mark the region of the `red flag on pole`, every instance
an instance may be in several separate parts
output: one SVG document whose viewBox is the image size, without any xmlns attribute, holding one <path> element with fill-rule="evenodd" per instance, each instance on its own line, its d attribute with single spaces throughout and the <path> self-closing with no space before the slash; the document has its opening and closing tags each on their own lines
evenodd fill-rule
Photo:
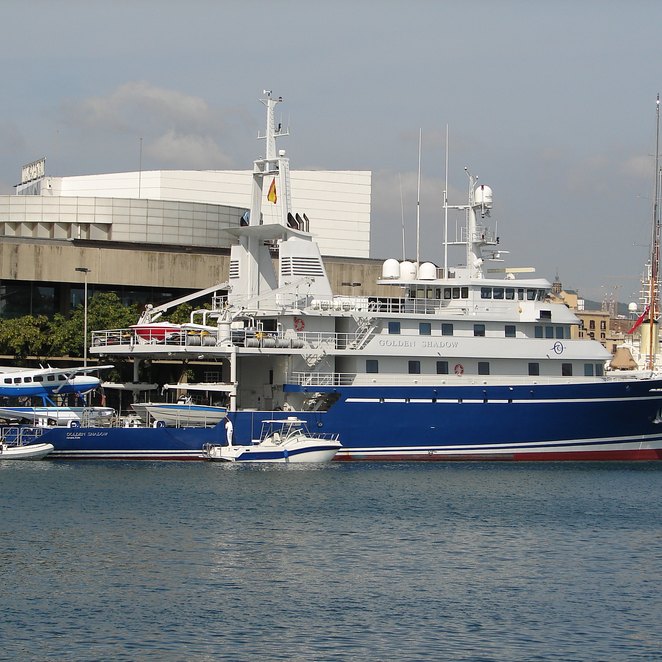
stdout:
<svg viewBox="0 0 662 662">
<path fill-rule="evenodd" d="M 645 310 L 644 311 L 641 315 L 636 321 L 632 327 L 632 328 L 627 331 L 627 334 L 632 334 L 643 322 L 648 314 L 650 307 L 651 306 L 646 306 Z"/>
</svg>

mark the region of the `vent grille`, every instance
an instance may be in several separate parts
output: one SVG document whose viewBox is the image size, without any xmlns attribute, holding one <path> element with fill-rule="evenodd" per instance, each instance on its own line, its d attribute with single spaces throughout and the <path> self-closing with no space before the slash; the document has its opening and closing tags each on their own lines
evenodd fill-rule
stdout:
<svg viewBox="0 0 662 662">
<path fill-rule="evenodd" d="M 292 276 L 324 276 L 324 269 L 320 259 L 315 257 L 295 257 L 283 257 L 281 260 L 281 274 L 283 277 Z"/>
<path fill-rule="evenodd" d="M 239 278 L 239 261 L 237 260 L 232 260 L 230 261 L 229 272 L 229 278 L 231 279 L 235 279 Z"/>
</svg>

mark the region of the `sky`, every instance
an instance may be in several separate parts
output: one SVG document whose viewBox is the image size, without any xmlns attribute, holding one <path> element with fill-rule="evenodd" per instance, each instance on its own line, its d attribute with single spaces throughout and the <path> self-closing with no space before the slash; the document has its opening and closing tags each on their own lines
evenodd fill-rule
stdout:
<svg viewBox="0 0 662 662">
<path fill-rule="evenodd" d="M 113 0 L 3 0 L 0 9 L 4 28 L 0 48 L 3 77 L 0 128 L 0 194 L 13 194 L 23 165 L 45 156 L 47 175 L 60 176 L 157 169 L 249 169 L 264 147 L 255 137 L 264 124 L 264 107 L 258 102 L 264 88 L 285 99 L 278 109 L 291 134 L 278 146 L 287 149 L 292 169 L 372 170 L 371 258 L 403 257 L 403 226 L 407 258 L 416 258 L 419 138 L 421 132 L 420 205 L 418 218 L 420 258 L 442 264 L 443 246 L 446 133 L 448 128 L 448 203 L 464 204 L 467 193 L 467 169 L 495 192 L 491 222 L 496 224 L 508 267 L 536 267 L 536 276 L 553 280 L 558 274 L 564 286 L 591 300 L 638 301 L 641 275 L 650 250 L 655 178 L 656 96 L 662 89 L 662 3 L 657 0 L 346 0 Z M 451 240 L 460 219 L 451 215 Z"/>
</svg>

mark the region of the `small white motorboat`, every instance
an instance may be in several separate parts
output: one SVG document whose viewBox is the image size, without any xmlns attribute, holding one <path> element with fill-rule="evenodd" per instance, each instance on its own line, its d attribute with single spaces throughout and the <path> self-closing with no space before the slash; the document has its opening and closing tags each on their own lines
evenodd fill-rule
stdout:
<svg viewBox="0 0 662 662">
<path fill-rule="evenodd" d="M 22 445 L 18 444 L 14 445 L 5 443 L 4 441 L 0 441 L 0 461 L 5 460 L 40 460 L 54 450 L 54 445 L 47 443 L 37 443 Z"/>
<path fill-rule="evenodd" d="M 263 421 L 259 440 L 255 441 L 250 445 L 224 445 L 206 444 L 203 450 L 207 458 L 212 461 L 233 462 L 318 463 L 331 461 L 342 445 L 335 434 L 311 433 L 304 421 L 291 416 L 285 419 Z"/>
</svg>

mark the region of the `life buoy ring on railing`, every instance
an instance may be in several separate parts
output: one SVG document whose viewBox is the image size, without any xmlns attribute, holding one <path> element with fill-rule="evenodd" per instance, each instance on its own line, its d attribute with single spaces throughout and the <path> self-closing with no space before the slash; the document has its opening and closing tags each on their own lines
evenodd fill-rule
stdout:
<svg viewBox="0 0 662 662">
<path fill-rule="evenodd" d="M 464 368 L 462 364 L 456 364 L 454 367 L 454 371 L 455 375 L 460 376 L 464 374 Z"/>
<path fill-rule="evenodd" d="M 303 331 L 305 327 L 305 323 L 303 319 L 295 316 L 294 321 L 294 327 L 295 331 L 299 332 Z"/>
</svg>

